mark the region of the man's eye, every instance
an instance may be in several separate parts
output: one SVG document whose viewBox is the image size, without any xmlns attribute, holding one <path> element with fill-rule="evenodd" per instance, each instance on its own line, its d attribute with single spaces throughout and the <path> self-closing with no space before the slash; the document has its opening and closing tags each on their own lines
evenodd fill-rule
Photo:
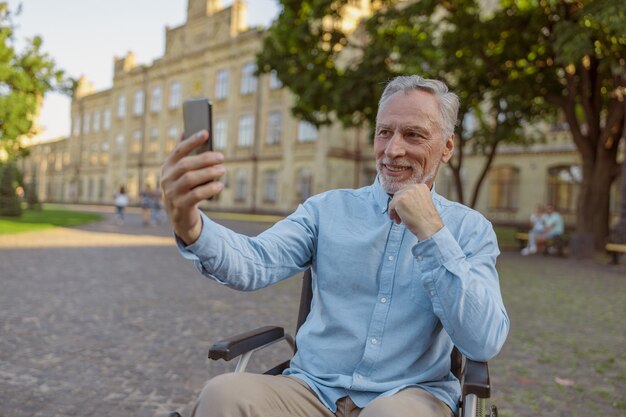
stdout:
<svg viewBox="0 0 626 417">
<path fill-rule="evenodd" d="M 385 129 L 380 129 L 377 134 L 377 136 L 384 137 L 388 136 L 390 133 L 390 131 Z"/>
<path fill-rule="evenodd" d="M 408 132 L 404 135 L 406 136 L 407 140 L 416 141 L 420 141 L 425 140 L 425 137 L 421 134 L 417 132 Z"/>
</svg>

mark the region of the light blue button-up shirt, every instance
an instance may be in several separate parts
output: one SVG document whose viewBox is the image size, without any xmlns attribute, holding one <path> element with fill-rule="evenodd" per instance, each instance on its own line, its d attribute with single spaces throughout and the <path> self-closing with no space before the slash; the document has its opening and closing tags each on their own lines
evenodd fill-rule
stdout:
<svg viewBox="0 0 626 417">
<path fill-rule="evenodd" d="M 230 287 L 247 291 L 265 287 L 312 267 L 313 298 L 309 315 L 296 336 L 298 350 L 285 374 L 300 378 L 310 386 L 329 409 L 335 412 L 337 400 L 347 395 L 361 408 L 377 397 L 391 395 L 408 386 L 419 386 L 435 395 L 456 412 L 460 391 L 459 381 L 450 373 L 450 355 L 454 344 L 471 359 L 485 361 L 498 354 L 508 334 L 509 322 L 502 300 L 495 265 L 499 250 L 492 226 L 480 213 L 445 199 L 432 190 L 431 195 L 445 226 L 430 238 L 420 242 L 403 224 L 397 225 L 389 219 L 387 212 L 389 197 L 376 180 L 373 185 L 356 190 L 332 190 L 310 198 L 292 214 L 256 237 L 248 237 L 233 232 L 203 216 L 202 234 L 195 243 L 186 247 L 179 244 L 182 255 L 194 261 L 197 267 L 205 276 Z"/>
</svg>

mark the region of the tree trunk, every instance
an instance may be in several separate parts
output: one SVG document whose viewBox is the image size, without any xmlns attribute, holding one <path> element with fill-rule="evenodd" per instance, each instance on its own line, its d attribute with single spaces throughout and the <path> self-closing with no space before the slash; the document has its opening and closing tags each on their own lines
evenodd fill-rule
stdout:
<svg viewBox="0 0 626 417">
<path fill-rule="evenodd" d="M 616 162 L 615 149 L 606 149 L 600 144 L 594 158 L 583 158 L 583 180 L 578 199 L 576 233 L 582 235 L 593 237 L 593 246 L 598 250 L 603 248 L 609 235 L 610 191 L 611 185 L 615 177 L 615 170 Z"/>
</svg>

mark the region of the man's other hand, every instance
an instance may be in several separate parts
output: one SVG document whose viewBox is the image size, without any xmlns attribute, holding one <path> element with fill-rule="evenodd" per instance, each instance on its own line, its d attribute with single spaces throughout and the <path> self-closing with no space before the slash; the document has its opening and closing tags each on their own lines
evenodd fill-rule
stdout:
<svg viewBox="0 0 626 417">
<path fill-rule="evenodd" d="M 390 219 L 396 222 L 397 224 L 404 223 L 409 230 L 421 240 L 427 239 L 433 235 L 444 226 L 443 222 L 433 203 L 429 187 L 425 184 L 412 184 L 404 187 L 395 193 L 389 205 L 388 211 Z"/>
</svg>

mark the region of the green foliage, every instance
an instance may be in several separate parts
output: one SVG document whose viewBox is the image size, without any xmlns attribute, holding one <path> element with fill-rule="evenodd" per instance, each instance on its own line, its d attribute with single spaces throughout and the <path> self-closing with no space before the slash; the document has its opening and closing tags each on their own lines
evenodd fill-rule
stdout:
<svg viewBox="0 0 626 417">
<path fill-rule="evenodd" d="M 397 75 L 414 73 L 444 80 L 461 98 L 460 119 L 462 123 L 456 134 L 457 154 L 450 164 L 456 180 L 459 200 L 464 201 L 460 177 L 463 149 L 487 157 L 473 195 L 472 206 L 500 143 L 529 144 L 541 139 L 527 128 L 537 120 L 553 121 L 558 117 L 565 119 L 581 156 L 584 174 L 577 219 L 579 232 L 595 234 L 597 244 L 608 235 L 609 187 L 618 174 L 617 152 L 624 124 L 624 100 L 626 96 L 626 0 L 500 0 L 493 9 L 481 9 L 479 0 L 377 1 L 378 10 L 354 31 L 343 31 L 338 21 L 353 2 L 346 0 L 315 0 L 295 1 L 281 0 L 282 12 L 269 31 L 263 50 L 257 57 L 260 72 L 274 71 L 295 96 L 294 115 L 318 124 L 339 120 L 346 126 L 375 124 L 378 99 L 386 81 Z"/>
<path fill-rule="evenodd" d="M 31 183 L 25 186 L 25 196 L 27 205 L 30 210 L 41 210 L 42 208 L 41 202 L 39 200 L 37 192 L 37 170 L 33 168 L 31 178 Z"/>
<path fill-rule="evenodd" d="M 20 182 L 21 177 L 14 163 L 9 163 L 5 164 L 0 164 L 0 216 L 8 216 L 19 217 L 21 214 L 20 200 L 16 192 L 16 189 Z"/>
<path fill-rule="evenodd" d="M 50 91 L 55 90 L 66 92 L 71 88 L 71 82 L 65 78 L 64 72 L 58 69 L 54 61 L 47 54 L 42 51 L 42 38 L 37 36 L 27 41 L 24 50 L 20 52 L 15 50 L 14 25 L 12 20 L 13 14 L 9 9 L 7 2 L 0 2 L 0 151 L 6 151 L 9 160 L 20 156 L 25 152 L 18 141 L 21 136 L 34 134 L 34 122 L 45 94 Z"/>
</svg>

